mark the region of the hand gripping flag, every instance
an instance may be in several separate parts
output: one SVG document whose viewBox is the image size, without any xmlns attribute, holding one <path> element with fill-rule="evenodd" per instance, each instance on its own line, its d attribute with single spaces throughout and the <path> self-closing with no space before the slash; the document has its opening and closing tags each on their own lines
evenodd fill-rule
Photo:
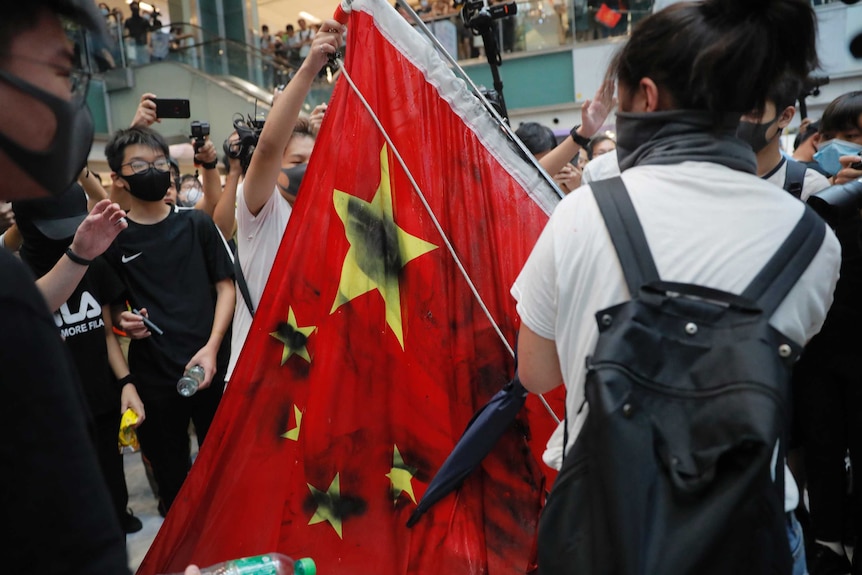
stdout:
<svg viewBox="0 0 862 575">
<path fill-rule="evenodd" d="M 237 366 L 200 455 L 139 571 L 140 575 L 179 571 L 191 561 L 201 565 L 273 551 L 316 560 L 321 575 L 518 574 L 528 570 L 544 486 L 543 472 L 525 438 L 531 437 L 540 452 L 555 423 L 544 409 L 526 412 L 461 488 L 438 503 L 411 529 L 405 525 L 426 487 L 476 411 L 513 376 L 513 359 L 503 340 L 514 342 L 518 326 L 510 287 L 557 201 L 554 191 L 518 153 L 488 112 L 432 48 L 385 0 L 355 0 L 350 17 L 346 69 L 392 141 L 387 140 L 344 77 L 337 84 L 267 286 Z M 446 239 L 487 307 L 486 314 L 455 261 Z M 424 206 L 410 176 L 429 204 Z"/>
</svg>

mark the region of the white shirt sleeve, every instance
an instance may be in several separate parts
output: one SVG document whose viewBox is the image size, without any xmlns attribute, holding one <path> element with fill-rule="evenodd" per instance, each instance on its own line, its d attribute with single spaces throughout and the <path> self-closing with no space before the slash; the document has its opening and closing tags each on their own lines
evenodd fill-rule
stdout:
<svg viewBox="0 0 862 575">
<path fill-rule="evenodd" d="M 517 310 L 523 323 L 536 334 L 547 339 L 555 340 L 555 330 L 557 313 L 558 293 L 556 282 L 556 267 L 554 241 L 554 221 L 553 216 L 540 236 L 529 257 L 511 290 L 512 295 L 518 303 Z"/>
</svg>

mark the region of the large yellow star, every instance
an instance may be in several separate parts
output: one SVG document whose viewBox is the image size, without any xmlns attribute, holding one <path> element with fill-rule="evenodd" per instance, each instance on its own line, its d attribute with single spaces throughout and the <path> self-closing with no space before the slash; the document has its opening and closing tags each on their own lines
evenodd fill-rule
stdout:
<svg viewBox="0 0 862 575">
<path fill-rule="evenodd" d="M 392 193 L 387 148 L 384 144 L 380 154 L 380 182 L 372 200 L 367 202 L 340 190 L 334 190 L 334 201 L 335 209 L 344 226 L 346 236 L 350 245 L 343 264 L 338 292 L 332 307 L 331 313 L 349 301 L 376 289 L 384 300 L 386 321 L 404 350 L 399 278 L 401 270 L 408 262 L 437 248 L 432 244 L 407 233 L 394 222 Z"/>
<path fill-rule="evenodd" d="M 406 493 L 416 505 L 416 499 L 413 491 L 412 480 L 417 468 L 408 467 L 405 463 L 396 445 L 394 446 L 393 465 L 390 471 L 386 476 L 390 479 L 393 498 L 396 502 L 401 493 Z"/>
<path fill-rule="evenodd" d="M 342 520 L 336 513 L 340 500 L 340 482 L 339 475 L 337 472 L 334 478 L 326 492 L 322 492 L 311 485 L 307 484 L 318 506 L 308 525 L 314 525 L 325 521 L 331 525 L 339 537 L 343 539 L 342 532 Z"/>
<path fill-rule="evenodd" d="M 281 362 L 282 367 L 293 354 L 298 355 L 310 363 L 311 357 L 308 352 L 307 345 L 307 341 L 310 335 L 317 329 L 316 326 L 307 326 L 301 327 L 297 325 L 297 321 L 293 310 L 289 306 L 288 315 L 288 321 L 279 325 L 278 330 L 268 334 L 284 344 Z"/>
</svg>

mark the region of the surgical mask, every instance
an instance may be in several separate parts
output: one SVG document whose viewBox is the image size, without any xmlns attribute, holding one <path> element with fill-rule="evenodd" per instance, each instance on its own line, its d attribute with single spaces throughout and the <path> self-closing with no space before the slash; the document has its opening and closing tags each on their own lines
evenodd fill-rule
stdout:
<svg viewBox="0 0 862 575">
<path fill-rule="evenodd" d="M 109 15 L 109 10 L 106 8 L 102 8 L 100 11 L 103 16 L 106 17 Z"/>
<path fill-rule="evenodd" d="M 46 149 L 39 151 L 29 150 L 0 133 L 0 149 L 30 177 L 52 195 L 59 196 L 75 181 L 85 165 L 93 141 L 94 131 L 93 121 L 89 110 L 85 104 L 83 95 L 68 101 L 47 92 L 7 72 L 0 70 L 0 80 L 4 81 L 47 106 L 55 116 L 56 128 L 53 139 Z"/>
<path fill-rule="evenodd" d="M 770 127 L 776 123 L 779 118 L 777 117 L 773 120 L 766 123 L 756 123 L 745 121 L 740 121 L 737 129 L 736 136 L 749 144 L 756 154 L 770 144 L 772 140 L 766 138 L 766 134 Z M 780 129 L 773 138 L 777 137 L 780 132 Z"/>
<path fill-rule="evenodd" d="M 143 201 L 153 202 L 163 200 L 171 183 L 171 176 L 170 172 L 161 172 L 150 166 L 147 171 L 137 174 L 120 176 L 129 184 L 129 191 L 131 195 Z"/>
<path fill-rule="evenodd" d="M 862 156 L 862 145 L 837 139 L 832 139 L 825 143 L 820 145 L 818 152 L 814 154 L 813 158 L 826 172 L 832 175 L 836 175 L 842 168 L 839 158 L 843 156 Z"/>
</svg>

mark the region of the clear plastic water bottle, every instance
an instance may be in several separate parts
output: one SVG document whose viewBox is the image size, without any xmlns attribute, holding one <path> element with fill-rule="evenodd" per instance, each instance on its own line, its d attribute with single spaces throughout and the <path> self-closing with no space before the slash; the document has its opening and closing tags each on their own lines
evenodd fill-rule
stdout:
<svg viewBox="0 0 862 575">
<path fill-rule="evenodd" d="M 268 554 L 232 560 L 220 563 L 201 569 L 202 575 L 316 575 L 316 566 L 313 560 L 309 558 L 300 559 L 295 561 L 285 555 L 277 553 Z M 183 575 L 182 572 L 170 575 Z"/>
<path fill-rule="evenodd" d="M 177 390 L 179 394 L 185 397 L 189 397 L 195 394 L 198 390 L 205 377 L 205 371 L 203 367 L 199 365 L 195 365 L 185 371 L 184 375 L 180 379 L 177 384 Z"/>
</svg>

